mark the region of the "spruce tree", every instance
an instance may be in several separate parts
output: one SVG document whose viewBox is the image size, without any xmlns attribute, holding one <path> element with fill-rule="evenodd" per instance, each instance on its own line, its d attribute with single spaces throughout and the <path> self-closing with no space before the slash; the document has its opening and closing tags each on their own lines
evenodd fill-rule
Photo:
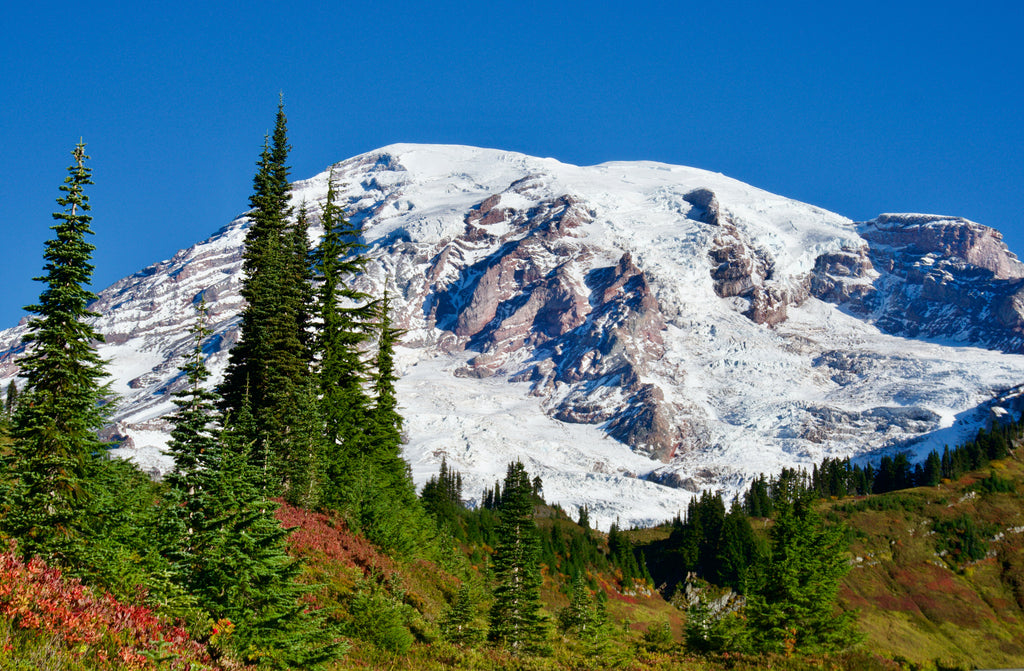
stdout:
<svg viewBox="0 0 1024 671">
<path fill-rule="evenodd" d="M 490 611 L 489 639 L 508 648 L 515 654 L 537 650 L 542 647 L 547 634 L 545 619 L 540 612 L 540 588 L 542 581 L 539 565 L 540 543 L 533 517 L 533 490 L 531 481 L 522 463 L 518 461 L 508 465 L 502 493 L 498 534 L 499 540 L 492 557 L 492 568 L 497 584 L 493 593 L 494 601 Z"/>
<path fill-rule="evenodd" d="M 482 637 L 482 631 L 475 625 L 476 613 L 475 602 L 468 583 L 463 582 L 453 599 L 444 612 L 440 624 L 441 633 L 445 640 L 457 644 L 473 644 Z"/>
<path fill-rule="evenodd" d="M 167 452 L 174 460 L 174 469 L 167 475 L 168 495 L 164 525 L 170 547 L 167 554 L 184 570 L 188 570 L 197 528 L 205 516 L 203 493 L 209 486 L 221 459 L 220 432 L 216 412 L 217 394 L 202 386 L 210 377 L 204 361 L 203 342 L 211 333 L 206 324 L 208 315 L 204 301 L 198 308 L 199 315 L 196 323 L 190 330 L 193 340 L 193 347 L 181 369 L 187 383 L 186 388 L 176 393 L 173 401 L 177 408 L 170 418 L 173 426 Z"/>
<path fill-rule="evenodd" d="M 341 651 L 320 612 L 310 612 L 302 597 L 309 591 L 296 581 L 301 568 L 299 561 L 288 556 L 286 549 L 287 532 L 273 515 L 278 505 L 264 498 L 255 482 L 255 471 L 244 443 L 237 442 L 237 435 L 228 434 L 220 462 L 212 473 L 211 485 L 200 494 L 206 517 L 197 530 L 188 587 L 215 620 L 228 620 L 235 626 L 227 645 L 243 660 L 274 668 L 307 668 L 336 657 Z"/>
<path fill-rule="evenodd" d="M 19 362 L 25 387 L 12 421 L 13 451 L 3 461 L 3 476 L 10 484 L 2 521 L 4 532 L 19 539 L 19 550 L 26 555 L 39 554 L 71 565 L 82 546 L 83 515 L 90 495 L 89 472 L 104 447 L 95 434 L 104 422 L 104 363 L 94 348 L 103 338 L 86 320 L 96 315 L 86 307 L 96 296 L 88 288 L 92 275 L 91 252 L 96 248 L 85 239 L 92 233 L 89 201 L 83 187 L 92 184 L 83 142 L 78 144 L 73 151 L 74 164 L 70 166 L 57 203 L 65 209 L 53 215 L 55 238 L 46 243 L 44 276 L 36 279 L 47 284 L 36 304 L 25 307 L 37 316 L 30 319 L 25 340 L 29 353 Z"/>
<path fill-rule="evenodd" d="M 7 388 L 5 402 L 5 410 L 8 418 L 12 417 L 17 404 L 18 390 L 16 381 L 12 379 L 9 383 Z"/>
<path fill-rule="evenodd" d="M 401 460 L 400 448 L 403 419 L 399 413 L 395 388 L 395 383 L 398 378 L 395 372 L 394 348 L 403 332 L 392 327 L 390 312 L 390 299 L 386 289 L 378 307 L 379 320 L 378 327 L 378 348 L 375 361 L 373 381 L 374 405 L 370 414 L 373 449 L 378 455 L 378 460 L 387 463 Z"/>
</svg>

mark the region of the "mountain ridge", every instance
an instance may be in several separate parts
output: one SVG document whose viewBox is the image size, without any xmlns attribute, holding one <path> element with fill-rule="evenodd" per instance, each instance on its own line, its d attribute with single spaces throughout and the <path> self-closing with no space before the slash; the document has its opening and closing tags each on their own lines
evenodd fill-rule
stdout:
<svg viewBox="0 0 1024 671">
<path fill-rule="evenodd" d="M 395 298 L 395 325 L 408 331 L 400 355 L 399 401 L 405 408 L 409 438 L 405 453 L 418 484 L 435 472 L 442 457 L 465 474 L 469 497 L 500 477 L 508 460 L 518 457 L 544 479 L 546 498 L 569 506 L 589 504 L 596 524 L 645 523 L 669 518 L 704 486 L 735 491 L 757 472 L 904 447 L 920 451 L 966 436 L 988 420 L 986 402 L 1023 380 L 1024 268 L 993 229 L 951 216 L 890 214 L 862 223 L 752 187 L 717 173 L 652 162 L 613 162 L 581 167 L 509 152 L 460 146 L 400 144 L 361 154 L 293 185 L 292 204 L 306 202 L 315 225 L 332 169 L 347 213 L 363 227 L 370 265 L 359 288 L 379 294 L 385 283 Z M 116 453 L 162 470 L 166 423 L 194 305 L 204 298 L 212 312 L 208 365 L 218 380 L 236 336 L 242 248 L 247 220 L 244 214 L 209 238 L 110 286 L 95 304 L 120 403 L 109 436 L 122 444 Z M 0 381 L 12 377 L 20 327 L 0 332 Z"/>
</svg>

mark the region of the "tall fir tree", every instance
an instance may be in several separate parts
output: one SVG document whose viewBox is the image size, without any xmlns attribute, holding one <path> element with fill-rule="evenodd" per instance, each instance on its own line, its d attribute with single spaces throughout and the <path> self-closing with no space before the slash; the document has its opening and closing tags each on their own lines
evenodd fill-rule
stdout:
<svg viewBox="0 0 1024 671">
<path fill-rule="evenodd" d="M 395 369 L 394 349 L 403 331 L 392 327 L 390 298 L 386 288 L 377 308 L 379 317 L 378 330 L 378 346 L 375 362 L 373 380 L 374 405 L 370 414 L 370 423 L 374 450 L 382 461 L 401 461 L 400 448 L 403 419 L 399 412 L 395 384 L 398 379 Z"/>
<path fill-rule="evenodd" d="M 518 461 L 509 464 L 502 493 L 498 534 L 499 540 L 492 557 L 492 567 L 496 582 L 493 594 L 494 599 L 490 612 L 489 640 L 509 648 L 515 655 L 541 649 L 547 636 L 545 619 L 540 612 L 540 588 L 542 583 L 539 562 L 541 544 L 533 517 L 533 490 L 531 481 L 522 463 Z"/>
<path fill-rule="evenodd" d="M 203 342 L 212 333 L 207 326 L 208 312 L 204 302 L 199 305 L 197 322 L 190 331 L 193 338 L 193 348 L 181 368 L 187 383 L 186 388 L 176 393 L 173 401 L 177 408 L 170 418 L 173 426 L 167 452 L 172 457 L 175 466 L 165 479 L 168 489 L 165 523 L 165 534 L 169 535 L 169 556 L 186 570 L 189 566 L 196 532 L 204 517 L 203 494 L 208 487 L 221 458 L 220 431 L 216 410 L 218 395 L 202 386 L 210 377 L 204 361 Z"/>
<path fill-rule="evenodd" d="M 287 533 L 274 516 L 277 505 L 263 496 L 260 469 L 251 463 L 249 448 L 253 422 L 246 396 L 229 430 L 220 431 L 216 411 L 217 395 L 201 386 L 210 377 L 204 361 L 202 345 L 208 333 L 202 316 L 193 331 L 194 347 L 182 368 L 189 386 L 177 394 L 169 452 L 175 459 L 175 469 L 167 478 L 169 493 L 163 528 L 175 579 L 215 621 L 231 621 L 232 634 L 221 637 L 240 660 L 272 668 L 310 667 L 337 656 L 341 649 L 332 642 L 332 631 L 318 614 L 308 612 L 302 598 L 307 590 L 295 581 L 302 565 L 287 555 Z"/>
<path fill-rule="evenodd" d="M 269 494 L 282 494 L 295 501 L 307 499 L 310 483 L 308 449 L 310 419 L 307 388 L 312 354 L 309 347 L 309 281 L 307 223 L 304 215 L 292 226 L 287 225 L 292 212 L 289 203 L 287 120 L 280 102 L 273 131 L 258 161 L 243 260 L 245 276 L 241 293 L 247 304 L 241 316 L 239 341 L 232 350 L 221 388 L 222 406 L 229 416 L 236 416 L 245 402 L 250 405 L 252 458 L 261 473 L 261 481 Z"/>
<path fill-rule="evenodd" d="M 38 554 L 72 565 L 82 545 L 83 516 L 90 494 L 89 475 L 104 447 L 95 434 L 104 422 L 104 362 L 96 352 L 95 343 L 104 339 L 87 320 L 96 315 L 86 307 L 96 296 L 88 288 L 94 267 L 90 262 L 94 247 L 85 237 L 92 234 L 89 200 L 83 187 L 92 184 L 83 142 L 72 151 L 74 162 L 60 190 L 65 194 L 56 200 L 63 210 L 54 214 L 56 237 L 45 244 L 45 276 L 35 279 L 47 283 L 38 303 L 25 308 L 37 316 L 30 319 L 25 340 L 29 352 L 19 363 L 25 387 L 12 420 L 13 451 L 3 460 L 3 478 L 9 481 L 8 495 L 1 516 L 4 532 L 19 539 L 21 552 L 27 555 Z"/>
<path fill-rule="evenodd" d="M 368 422 L 372 403 L 364 387 L 368 377 L 368 367 L 361 347 L 371 336 L 375 310 L 369 295 L 356 289 L 351 283 L 352 278 L 363 271 L 366 261 L 362 254 L 361 229 L 347 221 L 339 204 L 332 171 L 328 184 L 328 193 L 320 215 L 323 233 L 320 243 L 312 254 L 314 273 L 317 284 L 317 305 L 320 321 L 320 333 L 315 346 L 319 356 L 319 379 L 325 443 L 324 467 L 325 471 L 324 503 L 339 510 L 355 507 L 360 492 L 357 477 L 369 467 L 364 462 L 369 448 Z"/>
<path fill-rule="evenodd" d="M 18 390 L 16 380 L 12 379 L 9 383 L 7 388 L 5 400 L 5 411 L 8 418 L 12 417 L 17 404 Z"/>
</svg>

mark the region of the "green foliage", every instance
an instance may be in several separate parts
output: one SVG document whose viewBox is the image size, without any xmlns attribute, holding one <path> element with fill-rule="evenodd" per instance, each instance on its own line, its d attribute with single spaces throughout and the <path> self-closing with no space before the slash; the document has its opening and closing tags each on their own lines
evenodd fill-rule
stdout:
<svg viewBox="0 0 1024 671">
<path fill-rule="evenodd" d="M 4 409 L 8 420 L 13 416 L 15 409 L 17 405 L 18 391 L 16 380 L 12 379 L 9 383 L 6 392 Z"/>
<path fill-rule="evenodd" d="M 410 607 L 375 587 L 364 585 L 349 602 L 350 620 L 345 624 L 344 631 L 354 637 L 369 641 L 380 648 L 401 655 L 406 653 L 415 640 L 409 629 Z"/>
<path fill-rule="evenodd" d="M 678 645 L 672 633 L 671 628 L 668 622 L 662 622 L 651 624 L 644 632 L 641 637 L 640 645 L 649 652 L 666 652 L 671 650 Z"/>
<path fill-rule="evenodd" d="M 235 416 L 247 402 L 253 417 L 245 437 L 251 445 L 251 458 L 262 474 L 262 484 L 268 494 L 282 494 L 291 502 L 310 502 L 317 488 L 322 451 L 321 432 L 310 386 L 311 353 L 308 330 L 312 297 L 310 286 L 308 224 L 304 208 L 293 225 L 287 224 L 291 213 L 289 203 L 287 124 L 282 102 L 279 106 L 272 140 L 265 143 L 254 179 L 254 193 L 249 201 L 252 206 L 243 259 L 245 274 L 241 293 L 246 302 L 240 321 L 240 339 L 231 352 L 221 391 L 224 409 Z"/>
<path fill-rule="evenodd" d="M 489 639 L 508 648 L 515 654 L 541 649 L 547 636 L 545 619 L 540 612 L 540 588 L 542 581 L 538 562 L 540 543 L 533 517 L 533 486 L 523 465 L 518 461 L 509 464 L 504 482 L 497 547 L 492 558 L 492 569 L 496 582 L 493 594 L 494 600 L 490 613 Z"/>
<path fill-rule="evenodd" d="M 849 569 L 846 554 L 845 538 L 841 527 L 825 527 L 814 509 L 812 496 L 795 490 L 789 499 L 781 499 L 778 505 L 779 513 L 771 530 L 769 551 L 756 565 L 747 594 L 746 613 L 755 650 L 763 652 L 780 652 L 821 653 L 845 649 L 857 641 L 857 636 L 853 629 L 854 613 L 849 611 L 838 614 L 834 613 L 834 603 L 840 580 Z"/>
<path fill-rule="evenodd" d="M 99 382 L 107 374 L 93 344 L 103 338 L 86 320 L 95 315 L 86 308 L 95 295 L 87 289 L 93 270 L 90 260 L 94 246 L 85 240 L 91 234 L 88 198 L 83 188 L 91 183 L 90 169 L 85 166 L 84 144 L 78 144 L 72 152 L 75 162 L 60 190 L 65 194 L 56 200 L 65 210 L 53 214 L 55 237 L 46 243 L 44 276 L 36 279 L 47 284 L 36 304 L 25 308 L 38 316 L 31 318 L 24 341 L 29 351 L 19 362 L 25 385 L 12 421 L 13 450 L 0 461 L 0 480 L 7 480 L 0 518 L 3 532 L 20 540 L 19 550 L 27 556 L 39 554 L 68 566 L 80 565 L 86 543 L 85 528 L 91 492 L 89 474 L 104 446 L 95 435 L 105 419 L 103 400 L 106 390 Z"/>
<path fill-rule="evenodd" d="M 571 587 L 570 603 L 558 612 L 557 617 L 558 628 L 561 633 L 584 639 L 594 636 L 597 629 L 605 625 L 606 621 L 606 615 L 601 602 L 595 603 L 584 577 L 580 574 L 574 578 Z"/>
<path fill-rule="evenodd" d="M 683 580 L 687 574 L 692 573 L 714 584 L 730 587 L 739 592 L 744 591 L 749 570 L 762 550 L 760 541 L 754 535 L 747 513 L 738 502 L 734 502 L 727 514 L 720 494 L 706 491 L 698 498 L 691 499 L 687 509 L 686 519 L 675 521 L 669 540 L 658 551 L 663 556 L 655 570 L 659 576 L 658 580 L 674 586 Z M 747 498 L 760 511 L 776 508 L 764 480 L 764 489 L 752 485 L 750 492 L 756 492 Z"/>
<path fill-rule="evenodd" d="M 986 494 L 1003 493 L 1013 493 L 1016 489 L 1014 481 L 1006 478 L 1001 478 L 993 469 L 988 477 L 982 480 L 970 489 Z"/>
<path fill-rule="evenodd" d="M 476 625 L 476 601 L 468 583 L 463 582 L 443 614 L 440 624 L 441 633 L 445 640 L 453 643 L 465 645 L 473 644 L 482 639 L 483 635 L 481 628 Z"/>
<path fill-rule="evenodd" d="M 325 460 L 326 480 L 331 485 L 324 491 L 324 503 L 343 511 L 353 506 L 350 498 L 359 486 L 353 478 L 353 466 L 370 451 L 367 434 L 370 399 L 364 388 L 368 375 L 368 367 L 360 346 L 369 340 L 375 316 L 369 295 L 354 288 L 350 283 L 365 266 L 365 258 L 361 256 L 360 228 L 349 223 L 339 205 L 332 172 L 320 219 L 324 232 L 319 245 L 312 253 L 312 266 L 317 283 L 316 304 L 321 324 L 316 344 L 319 360 L 319 389 L 325 425 L 325 439 L 328 449 Z"/>
<path fill-rule="evenodd" d="M 954 567 L 961 566 L 965 563 L 982 559 L 988 554 L 988 544 L 985 538 L 992 535 L 995 531 L 995 526 L 977 523 L 970 515 L 962 514 L 953 519 L 937 520 L 933 523 L 933 530 L 937 536 L 936 544 L 940 552 L 944 554 L 947 560 Z"/>
<path fill-rule="evenodd" d="M 224 434 L 218 429 L 215 414 L 216 395 L 200 387 L 208 377 L 201 345 L 206 334 L 202 318 L 193 330 L 194 348 L 182 369 L 190 385 L 177 395 L 170 451 L 176 467 L 168 479 L 168 497 L 163 528 L 176 580 L 197 598 L 198 604 L 216 620 L 231 623 L 231 636 L 223 635 L 221 644 L 241 659 L 277 669 L 297 665 L 308 668 L 332 658 L 338 653 L 320 615 L 308 612 L 303 600 L 308 591 L 295 582 L 302 565 L 287 555 L 285 541 L 287 534 L 273 514 L 278 505 L 267 500 L 260 491 L 256 469 L 250 461 L 247 432 L 249 416 L 244 403 L 240 421 Z"/>
<path fill-rule="evenodd" d="M 745 653 L 751 651 L 750 632 L 742 615 L 734 611 L 713 614 L 707 604 L 700 600 L 687 608 L 687 619 L 684 634 L 686 645 L 689 650 L 704 653 L 736 652 Z"/>
<path fill-rule="evenodd" d="M 448 467 L 447 460 L 443 457 L 438 476 L 431 477 L 422 489 L 420 496 L 423 508 L 441 524 L 451 527 L 456 524 L 456 520 L 463 508 L 462 497 L 462 474 Z"/>
</svg>

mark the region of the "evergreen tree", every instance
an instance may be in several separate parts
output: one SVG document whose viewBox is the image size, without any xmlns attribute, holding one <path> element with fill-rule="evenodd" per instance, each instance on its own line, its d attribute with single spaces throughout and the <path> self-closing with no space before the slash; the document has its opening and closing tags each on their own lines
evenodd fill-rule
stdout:
<svg viewBox="0 0 1024 671">
<path fill-rule="evenodd" d="M 56 237 L 46 243 L 44 275 L 37 280 L 47 283 L 37 304 L 25 307 L 37 316 L 30 319 L 25 340 L 29 353 L 19 362 L 25 387 L 12 421 L 13 451 L 3 459 L 3 479 L 10 481 L 1 530 L 20 540 L 19 550 L 27 555 L 38 554 L 72 565 L 82 546 L 83 517 L 90 494 L 89 472 L 104 447 L 95 434 L 104 421 L 103 398 L 107 390 L 99 383 L 107 374 L 93 344 L 103 338 L 86 320 L 96 315 L 86 307 L 96 296 L 87 289 L 94 269 L 90 262 L 94 246 L 85 239 L 91 234 L 88 198 L 83 187 L 92 184 L 84 144 L 79 143 L 72 152 L 74 161 L 56 202 L 65 209 L 54 214 Z"/>
<path fill-rule="evenodd" d="M 220 430 L 216 420 L 216 394 L 202 386 L 210 377 L 204 361 L 203 342 L 211 333 L 206 324 L 209 315 L 203 301 L 198 307 L 199 316 L 196 323 L 190 330 L 193 340 L 193 348 L 181 368 L 187 383 L 186 388 L 175 393 L 174 403 L 177 408 L 170 418 L 173 425 L 167 451 L 174 461 L 174 468 L 166 477 L 168 488 L 167 513 L 164 520 L 164 533 L 170 546 L 168 554 L 184 571 L 188 569 L 197 527 L 204 518 L 203 493 L 211 484 L 210 480 L 221 461 Z"/>
<path fill-rule="evenodd" d="M 459 588 L 453 600 L 443 614 L 440 625 L 441 633 L 445 640 L 458 644 L 473 644 L 481 638 L 482 632 L 475 624 L 476 612 L 475 603 L 469 585 L 464 582 Z"/>
<path fill-rule="evenodd" d="M 507 646 L 514 654 L 540 649 L 546 636 L 545 620 L 540 612 L 540 588 L 542 581 L 539 566 L 540 543 L 533 517 L 532 484 L 522 462 L 516 461 L 508 466 L 502 494 L 500 513 L 499 541 L 492 558 L 493 571 L 497 584 L 494 590 L 494 600 L 490 613 L 489 640 Z"/>
<path fill-rule="evenodd" d="M 926 459 L 925 466 L 923 470 L 922 481 L 919 483 L 924 486 L 935 486 L 939 484 L 942 476 L 942 464 L 941 459 L 936 451 L 932 450 Z"/>
<path fill-rule="evenodd" d="M 590 527 L 589 512 L 589 506 L 585 504 L 579 507 L 579 512 L 578 525 L 584 529 L 589 531 Z"/>
<path fill-rule="evenodd" d="M 569 605 L 558 612 L 558 626 L 561 631 L 581 639 L 592 639 L 598 634 L 598 629 L 604 625 L 606 618 L 602 609 L 595 605 L 585 579 L 580 572 L 572 581 Z"/>
<path fill-rule="evenodd" d="M 324 461 L 326 485 L 324 493 L 325 503 L 340 510 L 352 508 L 359 489 L 355 476 L 367 468 L 359 462 L 367 455 L 370 440 L 367 434 L 370 399 L 363 387 L 367 379 L 367 365 L 360 348 L 369 339 L 375 315 L 369 296 L 347 283 L 365 267 L 365 260 L 359 253 L 363 246 L 359 241 L 361 230 L 347 221 L 337 198 L 332 172 L 328 182 L 328 193 L 320 215 L 324 234 L 312 255 L 314 274 L 318 283 L 316 301 L 320 319 L 320 334 L 315 346 L 319 357 L 319 381 L 326 447 Z"/>
<path fill-rule="evenodd" d="M 313 297 L 308 230 L 309 224 L 304 204 L 300 209 L 295 224 L 286 228 L 284 240 L 284 274 L 273 342 L 273 356 L 271 370 L 272 390 L 268 397 L 268 411 L 272 418 L 266 423 L 268 434 L 274 439 L 278 474 L 285 497 L 290 503 L 311 506 L 317 502 L 322 482 L 323 429 L 317 395 L 319 391 L 311 374 L 312 354 L 309 310 L 313 303 Z"/>
<path fill-rule="evenodd" d="M 269 385 L 265 363 L 270 359 L 271 336 L 268 328 L 276 306 L 283 263 L 283 241 L 288 213 L 288 168 L 286 163 L 289 150 L 283 106 L 279 105 L 272 146 L 268 137 L 265 141 L 254 180 L 254 192 L 250 199 L 251 211 L 243 255 L 244 280 L 241 293 L 247 304 L 241 315 L 239 342 L 232 348 L 227 369 L 220 390 L 225 408 L 237 412 L 246 398 L 255 414 L 263 407 Z M 255 425 L 250 439 L 257 445 L 255 457 L 262 468 L 267 469 L 261 438 Z"/>
<path fill-rule="evenodd" d="M 825 527 L 813 507 L 813 498 L 805 491 L 791 489 L 788 496 L 780 496 L 778 504 L 779 514 L 770 533 L 770 549 L 756 567 L 747 596 L 746 613 L 755 648 L 761 651 L 815 653 L 842 650 L 855 643 L 858 637 L 853 628 L 855 614 L 849 611 L 838 614 L 834 612 L 834 603 L 840 580 L 849 569 L 843 532 L 840 527 Z"/>
<path fill-rule="evenodd" d="M 5 402 L 5 410 L 8 418 L 12 417 L 17 404 L 18 388 L 15 380 L 13 378 L 9 383 L 7 388 Z"/>
<path fill-rule="evenodd" d="M 403 332 L 392 327 L 389 296 L 386 289 L 378 307 L 379 318 L 378 329 L 378 349 L 374 367 L 375 371 L 373 380 L 374 405 L 370 415 L 371 441 L 378 460 L 394 468 L 401 462 L 400 448 L 403 419 L 398 412 L 395 384 L 398 378 L 395 372 L 394 348 Z M 404 472 L 404 461 L 400 467 Z"/>
<path fill-rule="evenodd" d="M 190 590 L 215 620 L 229 620 L 235 627 L 228 644 L 242 660 L 276 668 L 307 668 L 336 657 L 341 652 L 320 613 L 308 611 L 302 598 L 308 590 L 296 582 L 302 564 L 288 556 L 286 549 L 287 530 L 283 529 L 273 514 L 277 504 L 265 499 L 254 482 L 254 470 L 245 445 L 237 442 L 238 436 L 229 434 L 221 462 L 212 473 L 212 485 L 200 494 L 206 517 L 196 534 L 194 560 L 188 583 Z"/>
<path fill-rule="evenodd" d="M 318 460 L 319 447 L 310 444 L 314 435 L 319 435 L 316 418 L 312 417 L 308 386 L 311 358 L 307 328 L 310 322 L 308 308 L 310 304 L 307 221 L 302 215 L 292 227 L 287 224 L 292 212 L 289 202 L 287 122 L 281 102 L 278 108 L 274 132 L 264 145 L 256 172 L 243 260 L 245 276 L 241 293 L 246 302 L 240 321 L 240 339 L 231 352 L 221 389 L 223 408 L 230 414 L 237 414 L 244 401 L 249 403 L 252 416 L 250 441 L 253 462 L 262 472 L 260 479 L 269 494 L 282 494 L 291 501 L 307 501 L 315 479 L 310 474 Z"/>
<path fill-rule="evenodd" d="M 716 561 L 714 581 L 718 585 L 731 587 L 739 592 L 744 592 L 749 570 L 755 563 L 759 554 L 759 547 L 748 518 L 738 503 L 734 503 L 724 519 L 716 552 Z"/>
<path fill-rule="evenodd" d="M 433 477 L 425 484 L 420 496 L 420 499 L 425 510 L 440 522 L 454 523 L 457 516 L 463 507 L 462 498 L 462 481 L 461 474 L 447 466 L 447 460 L 443 458 L 438 475 Z"/>
</svg>

